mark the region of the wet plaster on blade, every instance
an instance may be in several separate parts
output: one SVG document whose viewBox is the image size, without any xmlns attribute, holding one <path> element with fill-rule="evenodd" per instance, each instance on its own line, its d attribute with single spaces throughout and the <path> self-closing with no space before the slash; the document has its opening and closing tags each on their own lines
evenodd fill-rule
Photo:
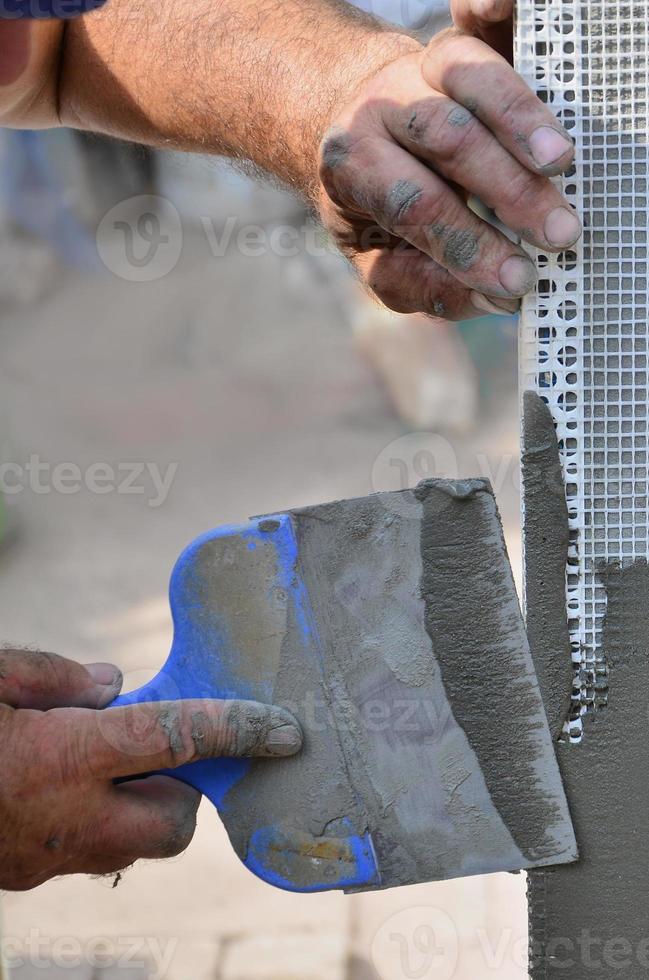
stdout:
<svg viewBox="0 0 649 980">
<path fill-rule="evenodd" d="M 645 980 L 649 973 L 649 877 L 646 871 L 649 839 L 649 619 L 649 569 L 645 559 L 631 564 L 610 563 L 598 569 L 608 600 L 600 654 L 610 669 L 609 706 L 586 716 L 583 739 L 579 744 L 557 743 L 557 754 L 571 808 L 580 851 L 579 863 L 530 872 L 528 885 L 530 921 L 530 975 L 533 980 L 549 980 L 569 976 L 573 980 L 620 977 L 624 980 Z M 552 616 L 566 617 L 565 588 L 556 575 L 554 589 L 535 590 L 534 580 L 544 575 L 543 557 L 526 545 L 526 588 L 545 608 L 535 610 L 536 622 L 548 624 L 547 641 L 541 628 L 535 631 L 532 651 L 537 663 L 545 697 L 553 697 L 558 681 L 551 678 L 545 650 L 553 644 L 557 635 Z M 554 497 L 554 512 L 546 511 L 549 531 L 553 528 L 558 541 L 564 541 L 568 523 L 558 497 Z M 531 442 L 524 446 L 524 461 L 529 459 L 528 450 L 538 444 L 538 430 L 533 426 L 523 432 Z M 535 484 L 524 476 L 526 518 L 536 499 L 527 497 L 527 490 Z M 556 472 L 558 457 L 544 455 L 550 472 Z M 547 431 L 547 420 L 541 420 L 542 431 Z"/>
<path fill-rule="evenodd" d="M 322 636 L 327 676 L 351 777 L 359 797 L 364 800 L 384 887 L 526 865 L 526 861 L 490 797 L 482 770 L 467 736 L 453 716 L 425 625 L 425 606 L 422 596 L 421 526 L 424 509 L 412 492 L 385 494 L 295 512 L 303 574 Z"/>
<path fill-rule="evenodd" d="M 295 511 L 290 515 L 298 541 L 297 576 L 304 581 L 311 629 L 305 638 L 293 599 L 286 599 L 282 622 L 273 620 L 274 702 L 293 711 L 302 724 L 306 740 L 302 753 L 290 759 L 252 761 L 250 771 L 228 794 L 221 812 L 236 850 L 243 859 L 254 850 L 268 868 L 301 887 L 331 883 L 350 868 L 349 834 L 371 834 L 381 873 L 380 887 L 528 866 L 529 858 L 523 854 L 494 802 L 475 748 L 454 716 L 426 623 L 435 596 L 422 596 L 424 523 L 430 533 L 434 481 L 428 493 L 404 491 Z M 478 525 L 469 502 L 456 517 L 467 522 L 464 538 L 489 555 L 488 574 L 462 617 L 440 622 L 441 635 L 451 627 L 462 632 L 475 630 L 476 610 L 490 604 L 495 571 L 507 569 L 502 588 L 508 593 L 508 613 L 517 615 L 522 636 L 509 666 L 518 672 L 527 648 L 493 496 L 481 482 Z M 255 593 L 254 618 L 264 618 L 270 581 L 249 562 L 248 578 L 239 575 L 225 603 L 211 587 L 212 601 L 240 615 L 247 596 Z M 256 676 L 266 676 L 264 646 L 244 640 L 242 673 L 252 684 Z M 497 725 L 498 736 L 507 738 L 511 700 L 504 686 L 486 715 L 488 723 Z M 449 561 L 458 527 L 438 513 L 438 543 Z M 440 499 L 452 509 L 456 497 L 472 498 L 473 484 L 445 484 Z M 495 622 L 485 619 L 491 654 L 510 663 L 511 650 L 490 633 Z M 542 778 L 531 758 L 526 780 L 511 789 L 519 800 Z M 539 729 L 536 734 L 553 762 L 549 732 Z M 259 623 L 245 626 L 248 639 L 268 633 Z M 565 844 L 557 838 L 552 860 L 565 860 Z M 465 576 L 460 574 L 461 584 L 454 606 L 464 608 Z M 224 581 L 214 559 L 208 566 L 215 581 Z M 269 829 L 270 837 L 259 846 L 259 828 Z M 446 652 L 458 646 L 457 637 L 444 640 Z"/>
<path fill-rule="evenodd" d="M 538 688 L 493 494 L 486 480 L 444 484 L 441 480 L 422 484 L 415 491 L 424 508 L 422 524 L 423 592 L 426 608 L 426 624 L 454 716 L 466 734 L 480 762 L 490 796 L 522 853 L 531 861 L 571 860 L 576 850 L 568 819 L 567 808 L 556 766 L 548 764 L 547 747 L 550 743 L 547 721 Z"/>
</svg>

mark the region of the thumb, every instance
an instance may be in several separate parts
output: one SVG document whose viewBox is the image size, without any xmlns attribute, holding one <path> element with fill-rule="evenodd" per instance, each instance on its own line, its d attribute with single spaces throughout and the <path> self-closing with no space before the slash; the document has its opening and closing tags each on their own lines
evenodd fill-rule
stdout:
<svg viewBox="0 0 649 980">
<path fill-rule="evenodd" d="M 302 731 L 296 719 L 285 709 L 252 701 L 232 700 L 190 699 L 164 702 L 147 702 L 111 707 L 101 712 L 67 708 L 50 711 L 43 722 L 50 727 L 46 739 L 63 758 L 83 760 L 86 773 L 105 780 L 149 773 L 154 770 L 173 768 L 190 762 L 223 756 L 234 757 L 285 757 L 299 752 L 302 746 Z"/>
<path fill-rule="evenodd" d="M 86 667 L 76 662 L 51 653 L 16 649 L 2 649 L 0 653 L 0 702 L 15 708 L 27 708 L 44 711 L 58 707 L 76 707 L 103 708 L 118 695 L 122 682 L 122 675 L 118 668 L 111 664 L 93 664 Z"/>
</svg>

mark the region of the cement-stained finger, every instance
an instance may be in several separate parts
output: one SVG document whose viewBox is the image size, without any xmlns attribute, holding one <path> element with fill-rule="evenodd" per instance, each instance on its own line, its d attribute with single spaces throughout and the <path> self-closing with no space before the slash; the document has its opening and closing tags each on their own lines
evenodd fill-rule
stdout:
<svg viewBox="0 0 649 980">
<path fill-rule="evenodd" d="M 497 214 L 501 221 L 527 241 L 541 248 L 552 250 L 562 250 L 574 244 L 582 232 L 581 222 L 567 201 L 547 178 L 524 167 L 468 109 L 428 86 L 414 64 L 404 69 L 410 76 L 404 89 L 408 98 L 396 94 L 394 100 L 386 100 L 382 115 L 386 128 L 404 149 L 432 166 L 436 172 L 477 197 Z"/>
<path fill-rule="evenodd" d="M 120 670 L 112 664 L 94 664 L 86 666 L 50 652 L 16 649 L 0 649 L 0 701 L 15 708 L 26 708 L 44 711 L 56 707 L 79 707 L 102 708 L 116 697 L 121 687 L 122 677 Z"/>
<path fill-rule="evenodd" d="M 201 759 L 223 756 L 288 756 L 300 750 L 302 742 L 301 728 L 293 716 L 283 709 L 252 701 L 196 699 L 135 704 L 110 708 L 97 712 L 80 709 L 55 709 L 43 716 L 43 742 L 51 747 L 64 780 L 78 781 L 88 776 L 110 779 L 170 768 Z"/>
<path fill-rule="evenodd" d="M 450 273 L 425 254 L 412 247 L 391 249 L 379 249 L 359 255 L 354 263 L 362 279 L 386 306 L 399 313 L 424 313 L 433 317 L 451 321 L 460 321 L 483 316 L 488 313 L 506 315 L 515 313 L 519 307 L 519 300 L 492 300 L 465 287 Z"/>
<path fill-rule="evenodd" d="M 482 294 L 509 299 L 522 296 L 534 286 L 537 277 L 534 265 L 524 251 L 469 210 L 463 200 L 446 182 L 423 163 L 394 142 L 388 135 L 384 138 L 363 138 L 352 142 L 348 151 L 322 170 L 323 183 L 333 202 L 352 219 L 371 219 L 390 235 L 408 242 L 437 262 L 465 286 Z M 373 242 L 366 247 L 355 243 L 356 250 L 369 251 L 377 244 Z M 371 225 L 363 229 L 369 233 Z"/>
<path fill-rule="evenodd" d="M 529 169 L 547 176 L 559 174 L 570 166 L 574 157 L 574 142 L 550 109 L 541 102 L 504 58 L 478 39 L 451 32 L 432 41 L 425 51 L 422 62 L 422 76 L 432 88 L 444 93 L 477 116 L 511 154 Z"/>
</svg>

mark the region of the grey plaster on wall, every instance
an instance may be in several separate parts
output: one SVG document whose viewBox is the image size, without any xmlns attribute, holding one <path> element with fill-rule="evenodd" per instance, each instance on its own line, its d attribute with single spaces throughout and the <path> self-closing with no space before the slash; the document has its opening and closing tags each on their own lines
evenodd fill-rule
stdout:
<svg viewBox="0 0 649 980">
<path fill-rule="evenodd" d="M 593 980 L 600 977 L 644 980 L 649 974 L 649 877 L 646 872 L 649 847 L 649 617 L 641 613 L 649 607 L 649 569 L 645 560 L 625 567 L 616 563 L 603 567 L 600 573 L 607 590 L 607 609 L 603 638 L 603 651 L 611 670 L 610 706 L 587 719 L 583 740 L 578 746 L 560 742 L 557 753 L 571 806 L 581 856 L 578 864 L 530 873 L 529 890 L 532 938 L 531 975 L 534 980 L 551 980 L 569 975 L 572 980 Z"/>
<path fill-rule="evenodd" d="M 581 743 L 557 742 L 558 758 L 572 812 L 580 854 L 579 863 L 529 872 L 531 950 L 530 973 L 532 980 L 619 978 L 638 980 L 649 976 L 649 877 L 645 869 L 649 850 L 649 621 L 649 568 L 645 560 L 624 564 L 617 562 L 602 565 L 597 572 L 606 590 L 607 606 L 599 657 L 608 664 L 610 681 L 609 706 L 587 715 Z M 524 452 L 524 482 L 526 525 L 526 591 L 534 626 L 529 636 L 545 702 L 558 725 L 556 698 L 564 706 L 569 693 L 562 628 L 566 618 L 565 583 L 556 566 L 566 547 L 567 515 L 559 493 L 539 494 L 540 485 L 554 486 L 559 462 L 556 440 L 549 438 L 550 412 L 536 395 L 525 399 Z"/>
<path fill-rule="evenodd" d="M 527 565 L 526 584 L 526 616 L 527 632 L 553 738 L 557 740 L 569 715 L 573 675 L 570 640 L 566 614 L 566 569 L 569 541 L 568 512 L 556 434 L 551 414 L 545 402 L 534 391 L 526 391 L 523 398 L 523 452 L 522 467 L 524 502 L 524 539 Z"/>
</svg>

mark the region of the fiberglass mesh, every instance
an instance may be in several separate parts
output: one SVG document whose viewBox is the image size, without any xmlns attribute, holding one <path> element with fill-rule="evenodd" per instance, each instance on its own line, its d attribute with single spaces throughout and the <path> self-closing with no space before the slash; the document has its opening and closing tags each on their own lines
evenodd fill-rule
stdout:
<svg viewBox="0 0 649 980">
<path fill-rule="evenodd" d="M 557 425 L 568 498 L 572 540 L 565 584 L 576 683 L 569 729 L 572 740 L 581 738 L 583 713 L 605 703 L 606 668 L 597 656 L 607 599 L 596 574 L 599 561 L 631 561 L 649 556 L 649 493 L 647 471 L 649 436 L 647 293 L 647 196 L 649 69 L 649 2 L 550 0 L 518 0 L 515 65 L 538 95 L 553 109 L 577 143 L 576 165 L 558 184 L 586 221 L 583 239 L 573 251 L 557 256 L 537 252 L 540 269 L 539 290 L 522 305 L 520 354 L 521 390 L 536 389 L 548 402 Z"/>
</svg>

